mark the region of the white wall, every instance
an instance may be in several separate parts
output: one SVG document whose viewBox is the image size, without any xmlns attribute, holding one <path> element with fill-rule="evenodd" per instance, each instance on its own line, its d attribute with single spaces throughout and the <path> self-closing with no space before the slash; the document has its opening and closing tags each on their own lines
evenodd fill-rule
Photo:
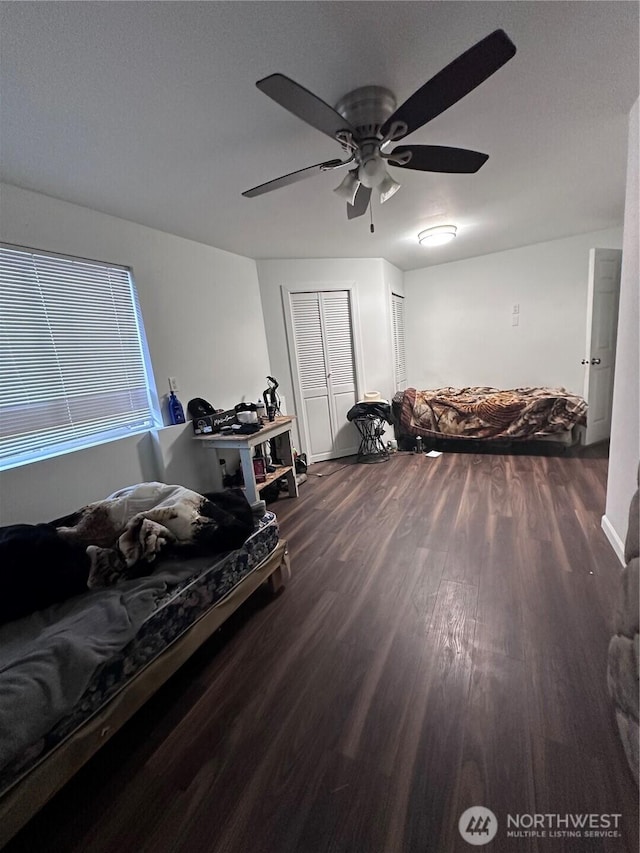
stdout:
<svg viewBox="0 0 640 853">
<path fill-rule="evenodd" d="M 139 295 L 158 391 L 164 395 L 168 375 L 178 377 L 182 404 L 199 395 L 221 409 L 231 407 L 242 398 L 255 399 L 263 389 L 270 369 L 255 261 L 20 188 L 2 185 L 0 240 L 10 243 L 132 266 Z M 31 522 L 59 516 L 128 484 L 151 478 L 148 464 L 139 464 L 138 453 L 119 442 L 0 473 L 0 523 Z M 215 485 L 200 453 L 194 466 L 187 425 L 162 429 L 155 447 L 161 452 L 155 475 L 204 491 Z M 202 450 L 194 441 L 194 453 Z"/>
<path fill-rule="evenodd" d="M 118 440 L 38 462 L 0 472 L 0 524 L 31 523 L 46 522 L 65 515 L 89 502 L 101 499 L 122 487 L 138 482 L 158 479 L 155 451 L 151 434 L 144 434 Z"/>
<path fill-rule="evenodd" d="M 359 313 L 358 322 L 364 374 L 360 377 L 359 393 L 378 391 L 387 399 L 393 394 L 393 364 L 391 344 L 391 326 L 389 286 L 402 287 L 402 272 L 387 262 L 374 259 L 359 259 L 264 260 L 257 263 L 264 318 L 273 375 L 277 378 L 288 401 L 289 409 L 292 413 L 294 406 L 293 384 L 286 336 L 281 286 L 292 288 L 307 285 L 320 289 L 322 285 L 349 282 L 355 283 Z M 295 435 L 300 449 L 300 437 Z"/>
<path fill-rule="evenodd" d="M 585 344 L 588 252 L 591 247 L 622 248 L 622 229 L 614 229 L 562 239 L 405 273 L 408 386 L 419 388 L 480 385 L 508 388 L 532 385 L 561 386 L 581 395 L 583 390 L 583 369 L 580 364 Z M 512 309 L 519 304 L 519 326 L 512 326 Z"/>
<path fill-rule="evenodd" d="M 640 458 L 640 349 L 639 345 L 640 325 L 639 294 L 640 281 L 639 244 L 640 221 L 638 208 L 640 195 L 639 166 L 640 137 L 639 132 L 639 103 L 637 100 L 629 116 L 628 158 L 620 300 L 611 436 L 606 505 L 603 528 L 623 563 L 623 547 L 628 525 L 629 503 L 637 485 L 636 477 Z"/>
</svg>

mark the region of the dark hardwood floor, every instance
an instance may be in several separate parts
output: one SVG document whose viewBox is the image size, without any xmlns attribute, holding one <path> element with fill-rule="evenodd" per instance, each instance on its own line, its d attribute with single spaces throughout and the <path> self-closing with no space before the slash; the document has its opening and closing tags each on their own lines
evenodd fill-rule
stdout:
<svg viewBox="0 0 640 853">
<path fill-rule="evenodd" d="M 283 498 L 272 505 L 290 545 L 293 575 L 289 588 L 273 600 L 261 589 L 14 840 L 6 851 L 233 853 L 447 853 L 472 849 L 458 834 L 458 818 L 469 806 L 484 805 L 497 815 L 501 828 L 484 851 L 635 853 L 638 849 L 638 795 L 618 740 L 606 686 L 606 659 L 619 565 L 599 526 L 605 503 L 606 455 L 597 450 L 560 456 L 449 453 L 436 458 L 400 453 L 381 466 L 334 462 L 313 466 L 298 501 Z M 618 838 L 507 838 L 506 814 L 622 814 Z"/>
</svg>

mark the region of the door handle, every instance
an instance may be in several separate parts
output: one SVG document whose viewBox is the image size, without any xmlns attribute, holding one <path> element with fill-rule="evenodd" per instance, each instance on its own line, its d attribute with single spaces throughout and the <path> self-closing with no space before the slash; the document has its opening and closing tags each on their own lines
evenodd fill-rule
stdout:
<svg viewBox="0 0 640 853">
<path fill-rule="evenodd" d="M 596 365 L 601 363 L 601 359 L 599 358 L 592 358 L 591 360 L 591 364 L 594 365 Z"/>
<path fill-rule="evenodd" d="M 582 359 L 581 362 L 582 365 L 586 365 L 590 363 L 588 359 Z"/>
</svg>

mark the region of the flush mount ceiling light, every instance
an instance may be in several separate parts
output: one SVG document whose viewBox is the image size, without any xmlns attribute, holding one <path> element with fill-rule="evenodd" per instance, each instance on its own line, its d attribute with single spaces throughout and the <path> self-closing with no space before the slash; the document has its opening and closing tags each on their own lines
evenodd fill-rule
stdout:
<svg viewBox="0 0 640 853">
<path fill-rule="evenodd" d="M 418 240 L 421 245 L 427 248 L 444 244 L 449 242 L 456 237 L 457 229 L 455 225 L 442 225 L 429 228 L 423 231 L 418 234 Z"/>
</svg>

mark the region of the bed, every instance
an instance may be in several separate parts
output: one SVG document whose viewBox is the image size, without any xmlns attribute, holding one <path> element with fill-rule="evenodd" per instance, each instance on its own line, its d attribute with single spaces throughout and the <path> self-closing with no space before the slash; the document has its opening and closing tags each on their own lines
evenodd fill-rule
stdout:
<svg viewBox="0 0 640 853">
<path fill-rule="evenodd" d="M 126 580 L 108 588 L 97 588 L 0 627 L 0 848 L 43 806 L 237 608 L 265 581 L 275 593 L 285 584 L 290 574 L 286 542 L 280 539 L 276 516 L 268 511 L 254 522 L 254 529 L 241 547 L 221 555 L 183 558 L 178 552 L 164 558 L 145 576 Z"/>
<path fill-rule="evenodd" d="M 582 397 L 569 393 L 563 388 L 526 387 L 507 390 L 477 386 L 461 388 L 451 387 L 419 391 L 412 387 L 398 393 L 392 398 L 396 432 L 400 447 L 407 449 L 415 443 L 415 437 L 420 436 L 428 441 L 451 440 L 460 444 L 466 443 L 552 440 L 566 444 L 576 443 L 577 427 L 585 425 L 587 406 Z"/>
</svg>

